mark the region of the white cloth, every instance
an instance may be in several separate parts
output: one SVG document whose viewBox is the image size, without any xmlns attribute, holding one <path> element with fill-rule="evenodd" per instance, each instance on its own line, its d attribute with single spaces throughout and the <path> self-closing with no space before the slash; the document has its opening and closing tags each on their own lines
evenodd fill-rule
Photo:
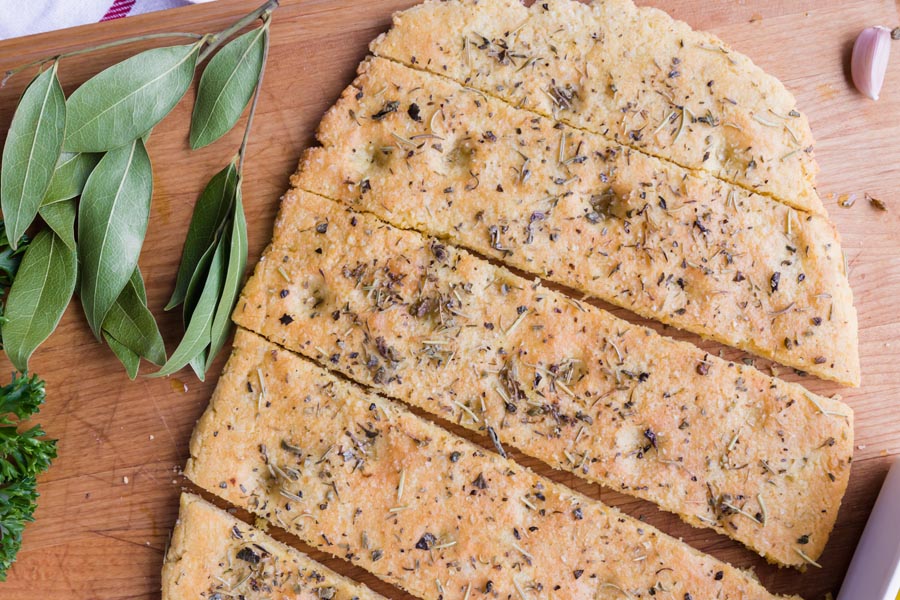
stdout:
<svg viewBox="0 0 900 600">
<path fill-rule="evenodd" d="M 64 28 L 106 20 L 171 8 L 199 2 L 203 0 L 11 0 L 0 0 L 0 39 L 6 39 Z"/>
</svg>

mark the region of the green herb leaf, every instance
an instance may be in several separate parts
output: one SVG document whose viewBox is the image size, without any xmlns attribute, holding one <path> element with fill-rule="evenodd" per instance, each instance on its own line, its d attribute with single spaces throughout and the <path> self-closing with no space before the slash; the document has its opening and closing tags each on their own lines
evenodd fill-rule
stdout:
<svg viewBox="0 0 900 600">
<path fill-rule="evenodd" d="M 29 84 L 20 101 L 13 118 L 3 150 L 0 172 L 0 201 L 11 248 L 16 249 L 19 240 L 35 217 L 50 183 L 61 149 L 66 126 L 66 108 L 65 97 L 57 77 L 57 62 L 53 66 L 39 75 Z"/>
<path fill-rule="evenodd" d="M 183 247 L 182 257 L 177 276 L 175 290 L 164 310 L 169 310 L 181 304 L 185 299 L 190 282 L 201 263 L 201 260 L 210 248 L 214 247 L 217 235 L 221 230 L 232 208 L 234 201 L 234 195 L 238 177 L 235 163 L 233 162 L 212 177 L 196 203 Z"/>
<path fill-rule="evenodd" d="M 208 347 L 203 350 L 189 362 L 189 365 L 199 380 L 204 381 L 206 369 L 205 366 L 209 350 Z"/>
<path fill-rule="evenodd" d="M 70 250 L 75 251 L 76 245 L 74 234 L 74 227 L 77 210 L 76 202 L 74 198 L 54 203 L 41 206 L 39 213 L 43 220 L 66 245 Z"/>
<path fill-rule="evenodd" d="M 188 286 L 182 311 L 183 323 L 187 326 L 202 293 L 207 278 L 209 273 L 209 268 L 214 256 L 218 249 L 222 231 L 216 237 L 212 246 L 210 246 L 198 262 L 197 267 L 192 276 Z"/>
<path fill-rule="evenodd" d="M 48 188 L 42 200 L 42 206 L 44 206 L 74 198 L 81 194 L 88 177 L 101 158 L 101 154 L 85 153 L 73 153 L 63 152 L 58 161 Z"/>
<path fill-rule="evenodd" d="M 0 220 L 0 288 L 6 288 L 10 286 L 18 269 L 22 256 L 30 241 L 29 237 L 22 235 L 15 250 L 13 250 L 7 238 L 7 234 L 2 220 Z M 0 291 L 0 296 L 2 296 L 2 291 Z"/>
<path fill-rule="evenodd" d="M 124 345 L 117 341 L 104 330 L 102 334 L 105 341 L 115 355 L 124 366 L 129 379 L 134 380 L 138 373 L 140 362 L 140 357 Z"/>
<path fill-rule="evenodd" d="M 32 521 L 38 496 L 35 478 L 39 473 L 46 470 L 57 454 L 56 441 L 43 438 L 44 432 L 38 425 L 20 432 L 19 424 L 9 416 L 14 415 L 20 420 L 26 419 L 36 412 L 45 399 L 44 382 L 34 377 L 15 374 L 10 384 L 0 388 L 0 581 L 5 581 L 7 572 L 21 546 L 22 534 L 26 523 Z"/>
<path fill-rule="evenodd" d="M 228 242 L 229 255 L 225 279 L 222 292 L 211 327 L 211 345 L 204 369 L 208 370 L 216 356 L 224 345 L 231 329 L 231 315 L 238 297 L 240 286 L 246 266 L 248 250 L 247 227 L 242 202 L 239 182 L 236 197 L 232 227 Z"/>
<path fill-rule="evenodd" d="M 202 75 L 191 121 L 190 144 L 194 150 L 216 141 L 232 128 L 249 102 L 259 79 L 269 26 L 265 25 L 240 36 L 219 50 L 209 62 Z"/>
<path fill-rule="evenodd" d="M 75 252 L 71 249 L 51 231 L 43 230 L 32 241 L 23 257 L 19 270 L 12 285 L 6 305 L 5 315 L 8 320 L 2 329 L 4 348 L 9 359 L 18 370 L 26 372 L 31 354 L 55 329 L 71 298 L 75 287 L 77 261 Z"/>
<path fill-rule="evenodd" d="M 150 160 L 141 140 L 137 139 L 127 145 L 108 152 L 101 160 L 88 179 L 79 205 L 78 224 L 78 239 L 80 259 L 80 297 L 87 320 L 93 332 L 99 338 L 101 326 L 108 312 L 131 276 L 136 266 L 148 224 L 152 191 L 152 172 Z"/>
<path fill-rule="evenodd" d="M 109 311 L 103 323 L 103 332 L 139 356 L 157 365 L 163 365 L 166 360 L 164 342 L 154 318 L 142 298 L 143 280 L 137 268 Z"/>
<path fill-rule="evenodd" d="M 143 304 L 147 305 L 147 297 L 145 284 L 139 268 L 135 268 L 134 272 L 129 280 L 130 285 L 132 285 L 137 293 Z"/>
<path fill-rule="evenodd" d="M 187 327 L 183 338 L 176 349 L 163 367 L 156 373 L 150 376 L 155 377 L 171 375 L 179 370 L 205 351 L 211 340 L 211 326 L 221 292 L 224 277 L 223 272 L 225 262 L 226 248 L 225 244 L 219 244 L 213 256 L 206 279 L 195 310 Z"/>
<path fill-rule="evenodd" d="M 129 144 L 133 140 L 143 135 L 165 117 L 184 95 L 193 80 L 200 43 L 147 50 L 106 69 L 87 81 L 71 94 L 67 104 L 69 118 L 64 147 L 69 152 L 103 152 Z"/>
</svg>

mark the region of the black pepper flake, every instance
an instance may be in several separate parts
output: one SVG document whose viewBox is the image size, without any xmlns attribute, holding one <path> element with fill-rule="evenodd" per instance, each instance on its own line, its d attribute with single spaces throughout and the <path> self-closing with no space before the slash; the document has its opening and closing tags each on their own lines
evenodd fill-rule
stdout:
<svg viewBox="0 0 900 600">
<path fill-rule="evenodd" d="M 704 376 L 708 374 L 709 370 L 709 366 L 706 362 L 702 362 L 697 365 L 696 370 L 696 371 L 699 375 Z"/>
<path fill-rule="evenodd" d="M 294 321 L 293 317 L 285 313 L 279 319 L 280 323 L 285 326 L 289 325 Z"/>
<path fill-rule="evenodd" d="M 487 489 L 488 485 L 482 473 L 480 473 L 476 479 L 472 482 L 472 486 L 478 489 L 482 490 Z"/>
<path fill-rule="evenodd" d="M 459 462 L 458 461 L 461 456 L 461 453 L 456 451 L 450 454 L 450 461 L 453 463 Z"/>
<path fill-rule="evenodd" d="M 808 534 L 804 534 L 797 539 L 797 543 L 801 545 L 804 545 L 809 543 L 809 536 Z"/>
<path fill-rule="evenodd" d="M 685 593 L 684 596 L 684 600 L 693 600 L 693 598 L 691 594 L 689 593 Z"/>
<path fill-rule="evenodd" d="M 582 520 L 583 518 L 583 513 L 581 507 L 576 507 L 573 511 L 573 516 L 575 520 Z"/>
<path fill-rule="evenodd" d="M 289 294 L 289 290 L 286 289 L 282 289 L 279 294 L 280 298 L 286 298 Z"/>
<path fill-rule="evenodd" d="M 724 572 L 720 570 L 715 573 L 714 578 L 717 582 L 722 580 L 724 576 Z"/>
<path fill-rule="evenodd" d="M 437 243 L 433 243 L 431 247 L 431 251 L 437 260 L 442 262 L 447 259 L 448 254 L 445 246 L 441 244 Z"/>
<path fill-rule="evenodd" d="M 415 103 L 411 103 L 407 111 L 407 113 L 411 119 L 417 122 L 422 122 L 422 118 L 421 118 L 419 106 Z"/>
<path fill-rule="evenodd" d="M 237 553 L 236 557 L 239 559 L 255 565 L 259 563 L 261 559 L 260 555 L 255 552 L 249 547 L 244 547 Z"/>
<path fill-rule="evenodd" d="M 584 571 L 583 569 L 578 569 L 573 572 L 573 575 L 576 580 L 580 578 L 583 575 Z"/>
<path fill-rule="evenodd" d="M 376 121 L 379 121 L 386 117 L 387 115 L 397 111 L 399 107 L 399 101 L 389 101 L 384 104 L 381 110 L 374 114 L 371 118 Z"/>
<path fill-rule="evenodd" d="M 770 279 L 770 285 L 772 293 L 778 291 L 781 276 L 781 272 L 775 271 L 772 275 Z"/>
<path fill-rule="evenodd" d="M 646 428 L 643 433 L 644 437 L 649 441 L 654 449 L 658 449 L 658 445 L 657 436 L 650 428 Z"/>
<path fill-rule="evenodd" d="M 434 546 L 436 539 L 434 535 L 428 532 L 425 532 L 415 545 L 415 548 L 421 550 L 430 550 Z"/>
<path fill-rule="evenodd" d="M 316 225 L 315 229 L 317 233 L 322 234 L 326 233 L 328 228 L 328 224 L 327 222 L 323 222 Z"/>
<path fill-rule="evenodd" d="M 365 179 L 360 182 L 360 190 L 362 195 L 371 190 L 371 182 L 367 179 Z M 355 227 L 355 216 L 352 223 Z"/>
<path fill-rule="evenodd" d="M 487 594 L 492 592 L 493 590 L 493 584 L 491 580 L 488 580 L 485 585 L 484 589 L 484 593 Z"/>
<path fill-rule="evenodd" d="M 375 562 L 379 560 L 383 557 L 383 551 L 381 550 L 374 550 L 371 555 L 371 559 L 374 563 Z"/>
</svg>

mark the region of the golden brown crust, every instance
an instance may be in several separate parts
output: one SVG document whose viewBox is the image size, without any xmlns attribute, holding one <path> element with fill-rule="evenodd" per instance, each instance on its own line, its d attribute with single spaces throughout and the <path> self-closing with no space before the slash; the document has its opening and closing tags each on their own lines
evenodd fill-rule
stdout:
<svg viewBox="0 0 900 600">
<path fill-rule="evenodd" d="M 384 600 L 382 596 L 334 572 L 300 552 L 277 541 L 193 494 L 182 493 L 178 518 L 162 569 L 162 600 L 221 600 L 238 597 L 247 600 Z"/>
<path fill-rule="evenodd" d="M 653 502 L 699 527 L 711 527 L 748 545 L 776 563 L 798 566 L 806 564 L 797 549 L 814 559 L 822 553 L 848 482 L 853 445 L 852 412 L 848 406 L 767 376 L 754 369 L 707 355 L 691 344 L 674 341 L 521 278 L 473 256 L 413 232 L 402 231 L 313 194 L 292 190 L 285 196 L 275 229 L 275 238 L 242 293 L 234 315 L 235 322 L 379 391 L 484 434 L 486 426 L 493 425 L 500 440 L 555 467 Z"/>
<path fill-rule="evenodd" d="M 676 598 L 759 599 L 772 598 L 755 579 L 595 500 L 587 498 L 449 433 L 385 399 L 337 379 L 325 371 L 251 333 L 238 330 L 234 350 L 208 408 L 194 433 L 186 474 L 200 486 L 291 531 L 310 544 L 351 561 L 423 599 L 479 597 L 488 588 L 487 598 L 535 598 L 551 591 L 558 598 L 615 598 L 623 593 L 643 596 L 665 588 Z"/>
<path fill-rule="evenodd" d="M 697 31 L 654 8 L 638 8 L 629 0 L 604 0 L 589 5 L 571 0 L 536 2 L 527 9 L 515 0 L 430 0 L 395 15 L 393 29 L 373 42 L 370 49 L 377 55 L 444 76 L 537 113 L 548 116 L 690 168 L 700 170 L 772 197 L 797 208 L 825 214 L 814 187 L 818 168 L 812 154 L 813 141 L 806 117 L 796 110 L 796 101 L 781 83 L 711 34 Z"/>
<path fill-rule="evenodd" d="M 698 177 L 679 167 L 520 110 L 444 79 L 377 58 L 362 63 L 360 76 L 323 119 L 317 135 L 324 147 L 309 149 L 294 180 L 295 185 L 373 213 L 397 226 L 421 230 L 640 314 L 844 384 L 859 385 L 857 320 L 837 232 L 825 217 L 805 213 L 707 176 Z"/>
</svg>

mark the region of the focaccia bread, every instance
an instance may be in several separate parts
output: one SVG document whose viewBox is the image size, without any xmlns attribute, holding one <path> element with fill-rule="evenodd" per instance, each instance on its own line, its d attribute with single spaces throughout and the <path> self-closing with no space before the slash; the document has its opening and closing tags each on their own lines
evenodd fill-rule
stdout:
<svg viewBox="0 0 900 600">
<path fill-rule="evenodd" d="M 224 600 L 229 597 L 248 600 L 384 600 L 383 596 L 334 572 L 306 555 L 277 541 L 193 494 L 182 493 L 179 515 L 162 569 L 162 600 Z"/>
<path fill-rule="evenodd" d="M 234 350 L 208 408 L 194 432 L 186 473 L 196 484 L 292 532 L 311 545 L 347 559 L 424 600 L 578 598 L 646 597 L 664 592 L 675 598 L 731 600 L 774 598 L 752 576 L 700 552 L 615 509 L 581 495 L 448 432 L 381 397 L 338 379 L 319 367 L 244 330 L 237 331 Z"/>
<path fill-rule="evenodd" d="M 430 0 L 395 15 L 392 29 L 371 44 L 372 53 L 452 79 L 505 101 L 665 159 L 773 197 L 796 208 L 825 214 L 814 187 L 818 168 L 813 156 L 813 140 L 806 117 L 797 110 L 795 98 L 774 78 L 709 33 L 695 31 L 660 10 L 636 7 L 631 0 L 598 0 L 589 5 L 571 0 L 535 1 L 528 9 L 516 0 Z"/>
<path fill-rule="evenodd" d="M 650 501 L 700 527 L 709 527 L 744 543 L 774 562 L 801 567 L 822 554 L 848 482 L 853 446 L 852 411 L 847 405 L 705 353 L 691 344 L 672 340 L 528 281 L 483 260 L 414 232 L 400 230 L 313 194 L 292 190 L 284 198 L 272 242 L 243 291 L 233 317 L 238 324 L 377 390 L 485 435 L 491 426 L 499 440 L 554 467 Z"/>
<path fill-rule="evenodd" d="M 293 181 L 297 186 L 371 212 L 399 227 L 421 230 L 651 318 L 843 384 L 859 385 L 857 320 L 836 228 L 824 217 L 806 213 L 707 176 L 697 176 L 684 169 L 508 105 L 450 81 L 378 58 L 363 62 L 360 75 L 320 123 L 318 137 L 323 147 L 308 150 Z"/>
</svg>

